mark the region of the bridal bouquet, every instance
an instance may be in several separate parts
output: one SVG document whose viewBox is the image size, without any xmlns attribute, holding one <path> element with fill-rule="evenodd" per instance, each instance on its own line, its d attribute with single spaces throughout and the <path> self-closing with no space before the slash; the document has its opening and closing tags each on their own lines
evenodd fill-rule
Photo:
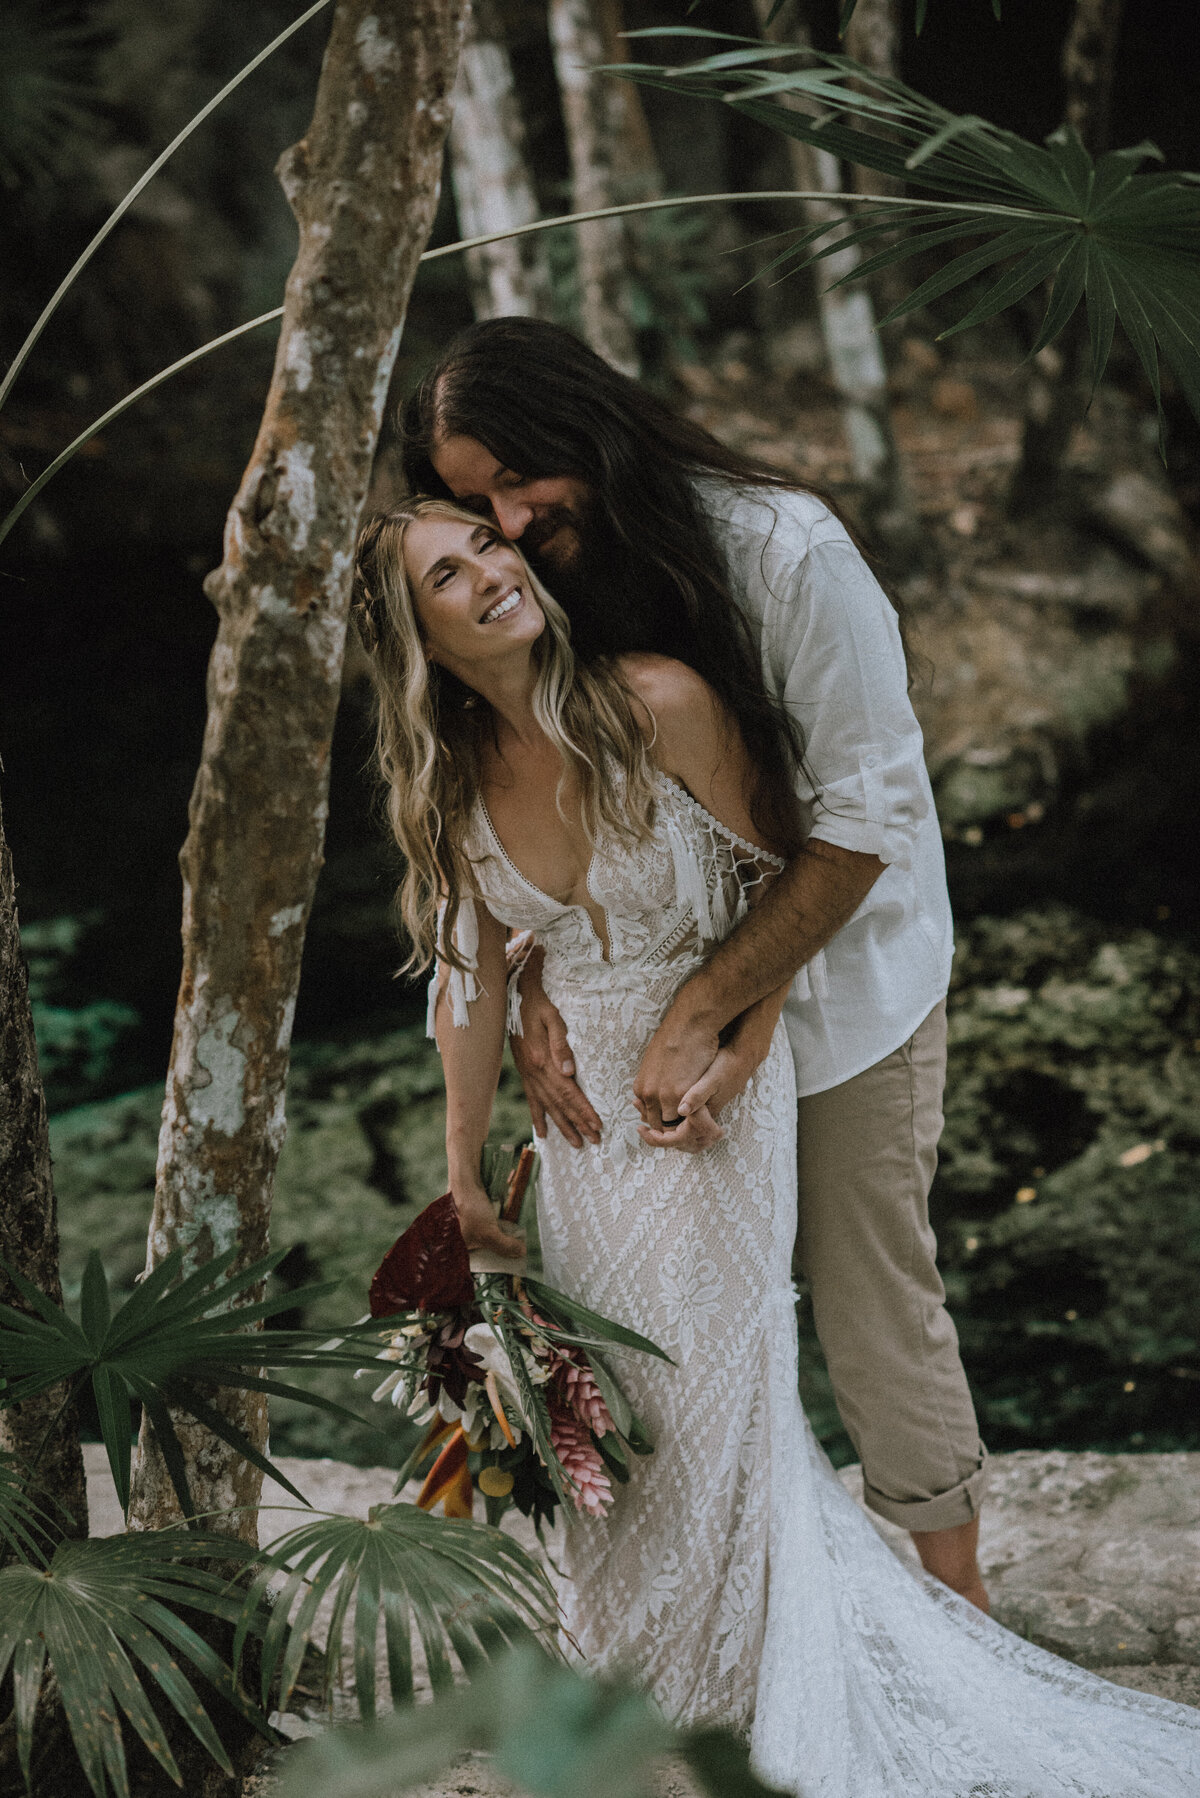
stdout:
<svg viewBox="0 0 1200 1798">
<path fill-rule="evenodd" d="M 669 1359 L 655 1344 L 525 1275 L 501 1271 L 500 1261 L 469 1255 L 449 1192 L 428 1206 L 392 1247 L 376 1272 L 370 1288 L 370 1316 L 386 1321 L 378 1358 L 394 1365 L 373 1394 L 429 1428 L 398 1477 L 397 1489 L 433 1458 L 417 1502 L 425 1510 L 441 1503 L 447 1516 L 471 1517 L 476 1488 L 483 1495 L 488 1522 L 496 1523 L 511 1503 L 541 1528 L 561 1504 L 601 1517 L 613 1501 L 613 1483 L 629 1480 L 629 1456 L 652 1453 L 652 1445 L 604 1355 L 610 1344 Z M 485 1149 L 482 1177 L 505 1222 L 516 1222 L 537 1158 L 527 1146 L 516 1157 Z"/>
</svg>

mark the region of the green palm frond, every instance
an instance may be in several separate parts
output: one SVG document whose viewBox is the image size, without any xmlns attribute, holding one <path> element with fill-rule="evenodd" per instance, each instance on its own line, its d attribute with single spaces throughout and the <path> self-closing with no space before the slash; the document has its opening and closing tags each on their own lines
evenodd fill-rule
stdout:
<svg viewBox="0 0 1200 1798">
<path fill-rule="evenodd" d="M 6 1550 L 19 1561 L 44 1566 L 46 1557 L 40 1541 L 44 1532 L 53 1528 L 53 1521 L 31 1496 L 27 1477 L 19 1467 L 15 1457 L 7 1452 L 0 1452 L 0 1551 Z"/>
<path fill-rule="evenodd" d="M 698 1789 L 712 1798 L 778 1798 L 751 1770 L 747 1748 L 729 1733 L 718 1729 L 673 1731 L 645 1695 L 626 1683 L 602 1682 L 550 1660 L 527 1644 L 502 1657 L 467 1686 L 442 1694 L 430 1705 L 396 1715 L 368 1730 L 334 1729 L 290 1754 L 279 1798 L 388 1798 L 433 1780 L 468 1750 L 490 1752 L 496 1771 L 532 1798 L 645 1798 L 660 1787 L 661 1757 L 670 1752 L 685 1761 Z"/>
<path fill-rule="evenodd" d="M 378 1629 L 383 1621 L 387 1685 L 394 1705 L 413 1697 L 412 1633 L 414 1625 L 434 1692 L 453 1687 L 452 1651 L 466 1670 L 531 1632 L 552 1633 L 556 1623 L 556 1601 L 544 1571 L 512 1537 L 481 1523 L 438 1518 L 404 1503 L 373 1507 L 366 1520 L 331 1515 L 306 1523 L 274 1543 L 260 1563 L 246 1599 L 247 1625 L 238 1631 L 233 1657 L 236 1668 L 247 1631 L 270 1587 L 282 1579 L 263 1642 L 262 1693 L 263 1704 L 277 1681 L 279 1708 L 286 1708 L 324 1602 L 332 1601 L 325 1633 L 325 1695 L 341 1670 L 345 1624 L 352 1613 L 355 1686 L 360 1713 L 369 1720 L 375 1716 Z"/>
<path fill-rule="evenodd" d="M 921 190 L 919 199 L 880 197 L 853 213 L 790 235 L 772 267 L 790 273 L 841 247 L 877 245 L 884 232 L 896 234 L 844 279 L 854 279 L 971 237 L 985 240 L 954 254 L 887 315 L 889 320 L 989 276 L 943 337 L 987 321 L 1047 282 L 1053 282 L 1034 348 L 1042 348 L 1064 330 L 1082 301 L 1088 310 L 1092 386 L 1103 374 L 1117 321 L 1125 330 L 1158 399 L 1161 362 L 1170 368 L 1193 412 L 1200 418 L 1200 176 L 1142 167 L 1161 154 L 1148 142 L 1093 158 L 1071 128 L 1057 129 L 1041 147 L 975 116 L 952 114 L 902 82 L 877 74 L 846 57 L 678 26 L 629 35 L 644 38 L 702 38 L 731 46 L 684 65 L 630 63 L 610 71 L 641 83 L 726 102 L 763 125 Z"/>
<path fill-rule="evenodd" d="M 355 1369 L 373 1363 L 378 1331 L 353 1325 L 336 1345 L 323 1341 L 321 1332 L 305 1330 L 256 1331 L 250 1326 L 336 1290 L 337 1282 L 325 1282 L 256 1303 L 235 1304 L 277 1266 L 285 1251 L 278 1251 L 232 1274 L 236 1246 L 182 1278 L 182 1251 L 168 1255 L 115 1312 L 99 1257 L 91 1255 L 83 1277 L 79 1323 L 11 1268 L 5 1269 L 34 1315 L 0 1305 L 0 1408 L 19 1403 L 64 1381 L 73 1393 L 90 1378 L 113 1478 L 122 1507 L 128 1510 L 132 1444 L 131 1401 L 139 1400 L 154 1431 L 184 1516 L 195 1518 L 181 1446 L 171 1420 L 171 1409 L 187 1412 L 303 1502 L 303 1495 L 212 1402 L 214 1387 L 251 1390 L 296 1400 L 357 1424 L 365 1421 L 356 1413 L 316 1393 L 266 1377 L 270 1368 L 322 1365 Z"/>
<path fill-rule="evenodd" d="M 177 1613 L 190 1608 L 233 1622 L 246 1604 L 222 1577 L 192 1562 L 198 1555 L 247 1560 L 257 1552 L 245 1544 L 181 1529 L 64 1543 L 47 1566 L 14 1565 L 0 1570 L 0 1681 L 11 1671 L 18 1759 L 28 1782 L 35 1713 L 47 1661 L 54 1672 L 68 1728 L 85 1777 L 96 1798 L 130 1798 L 121 1725 L 123 1716 L 165 1772 L 178 1782 L 179 1773 L 164 1730 L 148 1699 L 147 1685 L 163 1697 L 221 1767 L 232 1774 L 229 1759 L 193 1682 L 195 1673 L 267 1738 L 274 1740 L 265 1716 L 241 1694 L 228 1667 L 197 1631 Z"/>
</svg>

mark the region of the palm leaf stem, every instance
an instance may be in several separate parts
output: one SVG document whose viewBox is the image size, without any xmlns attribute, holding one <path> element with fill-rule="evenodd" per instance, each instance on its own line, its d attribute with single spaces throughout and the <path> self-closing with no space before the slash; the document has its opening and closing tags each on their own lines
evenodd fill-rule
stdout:
<svg viewBox="0 0 1200 1798">
<path fill-rule="evenodd" d="M 290 24 L 235 74 L 233 78 L 197 112 L 147 169 L 119 203 L 61 281 L 23 342 L 0 385 L 0 408 L 4 402 L 44 329 L 75 280 L 148 184 L 174 153 L 223 101 L 280 46 L 328 4 L 331 0 L 315 0 L 314 4 Z"/>
<path fill-rule="evenodd" d="M 981 230 L 1007 219 L 1045 219 L 1059 216 L 1064 224 L 1077 225 L 1079 220 L 1070 214 L 1052 215 L 1019 207 L 971 202 L 944 202 L 895 196 L 881 203 L 879 196 L 786 189 L 666 197 L 537 220 L 508 230 L 460 240 L 425 252 L 421 261 L 431 261 L 520 236 L 607 218 L 684 206 L 818 200 L 839 203 L 886 205 L 902 212 L 909 208 L 981 215 Z M 221 334 L 161 370 L 123 397 L 71 441 L 30 485 L 0 523 L 0 543 L 6 538 L 34 498 L 76 453 L 139 400 L 205 356 L 256 329 L 281 318 L 284 306 L 278 306 Z"/>
</svg>

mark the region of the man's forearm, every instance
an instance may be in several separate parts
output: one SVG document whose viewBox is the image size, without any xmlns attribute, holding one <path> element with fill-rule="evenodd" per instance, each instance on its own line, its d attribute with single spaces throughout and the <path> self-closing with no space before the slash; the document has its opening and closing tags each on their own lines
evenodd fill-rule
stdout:
<svg viewBox="0 0 1200 1798">
<path fill-rule="evenodd" d="M 789 981 L 849 920 L 886 866 L 878 857 L 844 849 L 812 838 L 771 885 L 761 901 L 680 992 L 671 1009 L 717 1034 L 753 1004 Z"/>
</svg>

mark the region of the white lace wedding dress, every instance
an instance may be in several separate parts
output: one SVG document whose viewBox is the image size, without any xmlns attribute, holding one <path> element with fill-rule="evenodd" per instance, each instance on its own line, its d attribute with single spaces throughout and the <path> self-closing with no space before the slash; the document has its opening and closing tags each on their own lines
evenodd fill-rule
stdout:
<svg viewBox="0 0 1200 1798">
<path fill-rule="evenodd" d="M 804 1798 L 1195 1798 L 1200 1791 L 1200 1712 L 1105 1682 L 1022 1641 L 932 1580 L 918 1580 L 898 1562 L 842 1487 L 809 1430 L 797 1396 L 797 1346 L 790 1264 L 796 1218 L 794 1076 L 784 1029 L 746 1093 L 723 1114 L 727 1138 L 700 1156 L 647 1148 L 633 1132 L 632 1084 L 644 1048 L 675 992 L 745 907 L 745 893 L 771 859 L 730 834 L 679 788 L 663 779 L 653 838 L 634 849 L 606 842 L 592 859 L 588 888 L 606 917 L 609 957 L 584 908 L 561 905 L 527 882 L 506 855 L 481 805 L 470 833 L 481 898 L 496 917 L 545 945 L 544 986 L 566 1021 L 581 1083 L 605 1124 L 602 1144 L 574 1151 L 552 1130 L 544 1147 L 539 1223 L 549 1282 L 649 1336 L 672 1355 L 675 1367 L 623 1355 L 621 1376 L 655 1443 L 603 1520 L 582 1519 L 567 1532 L 564 1602 L 570 1629 L 594 1668 L 632 1670 L 676 1721 L 721 1721 L 748 1737 L 761 1775 Z M 473 980 L 456 974 L 451 997 L 465 1023 Z M 473 913 L 460 914 L 459 944 L 470 953 Z"/>
</svg>

